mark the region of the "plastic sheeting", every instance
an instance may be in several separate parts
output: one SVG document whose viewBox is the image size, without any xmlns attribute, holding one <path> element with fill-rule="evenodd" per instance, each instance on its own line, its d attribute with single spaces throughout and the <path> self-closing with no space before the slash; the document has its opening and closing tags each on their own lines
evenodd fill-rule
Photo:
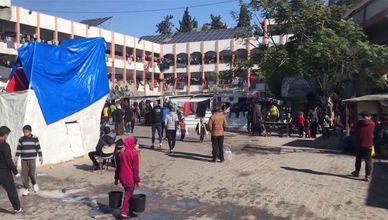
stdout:
<svg viewBox="0 0 388 220">
<path fill-rule="evenodd" d="M 105 59 L 105 52 L 106 46 L 103 38 L 79 38 L 65 40 L 58 46 L 35 42 L 30 42 L 22 45 L 18 50 L 19 57 L 15 67 L 22 66 L 27 79 L 35 93 L 44 117 L 48 124 L 55 122 L 83 109 L 100 99 L 109 93 L 108 74 Z M 10 77 L 15 73 L 13 72 Z"/>
<path fill-rule="evenodd" d="M 0 94 L 0 120 L 0 124 L 7 126 L 12 130 L 8 139 L 13 155 L 15 154 L 18 140 L 23 134 L 22 127 L 27 124 L 32 125 L 32 133 L 39 138 L 43 154 L 44 164 L 51 164 L 58 163 L 74 159 L 76 157 L 87 154 L 90 151 L 94 151 L 99 139 L 101 109 L 103 108 L 106 100 L 106 96 L 100 99 L 89 106 L 69 116 L 50 124 L 46 124 L 44 118 L 34 91 L 28 90 L 22 92 L 6 93 Z M 68 126 L 70 122 L 72 126 L 75 124 L 79 127 L 78 134 L 74 135 L 74 132 L 68 132 Z M 83 147 L 75 153 L 74 148 Z M 74 142 L 78 137 L 82 142 Z"/>
</svg>

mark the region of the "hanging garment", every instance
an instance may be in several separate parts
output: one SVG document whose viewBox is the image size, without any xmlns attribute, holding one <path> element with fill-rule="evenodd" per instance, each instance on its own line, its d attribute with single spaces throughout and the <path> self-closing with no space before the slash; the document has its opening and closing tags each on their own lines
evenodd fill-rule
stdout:
<svg viewBox="0 0 388 220">
<path fill-rule="evenodd" d="M 203 101 L 205 102 L 200 102 L 198 105 L 198 107 L 196 111 L 197 118 L 198 117 L 205 117 L 206 113 L 207 105 L 208 101 Z"/>
<path fill-rule="evenodd" d="M 183 108 L 184 116 L 186 116 L 190 115 L 190 102 L 185 102 Z"/>
<path fill-rule="evenodd" d="M 190 105 L 190 109 L 192 113 L 196 113 L 198 106 L 198 102 L 191 102 Z"/>
</svg>

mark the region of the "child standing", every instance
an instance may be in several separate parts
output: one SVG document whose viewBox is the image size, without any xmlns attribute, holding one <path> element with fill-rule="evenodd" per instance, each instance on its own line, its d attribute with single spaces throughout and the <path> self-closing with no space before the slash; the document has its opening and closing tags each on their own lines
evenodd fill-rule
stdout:
<svg viewBox="0 0 388 220">
<path fill-rule="evenodd" d="M 19 140 L 16 152 L 16 165 L 18 162 L 20 156 L 21 158 L 22 171 L 21 173 L 23 185 L 26 190 L 21 194 L 26 197 L 30 191 L 29 179 L 31 179 L 32 185 L 35 192 L 39 191 L 39 188 L 36 182 L 36 158 L 38 154 L 40 163 L 43 164 L 42 153 L 39 142 L 38 137 L 32 134 L 32 129 L 30 125 L 25 125 L 23 128 L 24 137 L 23 135 Z"/>
<path fill-rule="evenodd" d="M 202 119 L 201 117 L 200 122 L 197 123 L 196 127 L 196 131 L 199 136 L 200 134 L 200 143 L 202 143 L 204 139 L 204 136 L 208 134 L 208 132 L 206 126 L 206 125 L 203 118 Z"/>
<path fill-rule="evenodd" d="M 180 141 L 183 141 L 186 134 L 187 129 L 186 126 L 185 119 L 182 117 L 180 120 L 179 124 L 181 133 L 181 136 Z"/>
</svg>

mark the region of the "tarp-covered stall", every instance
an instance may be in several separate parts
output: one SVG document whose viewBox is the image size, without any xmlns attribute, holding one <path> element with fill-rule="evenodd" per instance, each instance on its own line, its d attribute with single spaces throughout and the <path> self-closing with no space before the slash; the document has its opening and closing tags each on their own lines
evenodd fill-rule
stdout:
<svg viewBox="0 0 388 220">
<path fill-rule="evenodd" d="M 388 94 L 378 94 L 374 95 L 369 95 L 343 100 L 346 105 L 346 121 L 351 121 L 355 122 L 358 118 L 360 113 L 364 111 L 368 112 L 372 115 L 372 119 L 376 122 L 376 125 L 374 133 L 374 143 L 376 151 L 376 155 L 383 157 L 388 158 Z M 349 123 L 347 123 L 347 133 L 349 136 L 350 132 Z"/>
<path fill-rule="evenodd" d="M 6 93 L 0 95 L 0 114 L 4 117 L 0 117 L 0 124 L 10 127 L 12 131 L 9 140 L 13 153 L 15 152 L 18 138 L 22 135 L 22 127 L 27 124 L 32 126 L 33 133 L 39 137 L 45 163 L 56 163 L 73 159 L 75 157 L 82 156 L 95 148 L 99 135 L 101 110 L 109 93 L 108 75 L 105 60 L 105 42 L 103 38 L 81 38 L 63 41 L 59 46 L 35 42 L 23 44 L 18 50 L 19 57 L 11 73 Z"/>
</svg>

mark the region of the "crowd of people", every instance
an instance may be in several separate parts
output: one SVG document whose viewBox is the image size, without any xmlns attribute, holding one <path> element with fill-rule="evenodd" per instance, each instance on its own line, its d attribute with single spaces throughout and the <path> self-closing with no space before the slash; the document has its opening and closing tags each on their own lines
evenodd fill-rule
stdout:
<svg viewBox="0 0 388 220">
<path fill-rule="evenodd" d="M 143 111 L 148 111 L 148 124 L 151 128 L 151 137 L 152 143 L 150 148 L 154 149 L 157 140 L 158 148 L 162 148 L 163 140 L 167 140 L 169 153 L 173 154 L 177 143 L 176 138 L 179 133 L 180 140 L 184 141 L 187 128 L 181 107 L 177 108 L 172 103 L 166 102 L 162 105 L 158 101 L 150 102 L 130 103 L 126 100 L 118 101 L 107 102 L 102 111 L 101 120 L 101 135 L 94 151 L 88 153 L 93 165 L 93 170 L 101 169 L 105 162 L 99 163 L 96 158 L 100 157 L 105 158 L 113 156 L 116 169 L 114 179 L 116 185 L 120 182 L 124 189 L 124 198 L 121 209 L 121 217 L 136 216 L 131 210 L 130 202 L 135 186 L 141 186 L 139 171 L 139 164 L 140 152 L 136 137 L 133 135 L 136 121 L 140 122 L 141 118 L 147 114 Z M 22 195 L 26 196 L 32 191 L 39 191 L 36 178 L 36 159 L 39 158 L 39 163 L 43 163 L 42 154 L 38 137 L 32 134 L 32 128 L 29 124 L 23 127 L 24 134 L 19 140 L 15 155 L 16 160 L 12 161 L 11 149 L 7 142 L 8 136 L 11 132 L 9 128 L 4 126 L 0 127 L 0 184 L 6 190 L 10 201 L 16 213 L 20 213 L 22 210 L 12 174 L 18 175 L 17 165 L 20 161 L 22 167 L 21 174 L 24 190 Z M 334 123 L 329 114 L 321 110 L 319 106 L 315 105 L 307 111 L 306 118 L 303 111 L 292 117 L 291 109 L 280 110 L 275 104 L 271 104 L 268 109 L 264 109 L 253 101 L 249 107 L 246 115 L 248 123 L 248 131 L 254 135 L 263 134 L 272 128 L 263 126 L 266 121 L 273 123 L 280 122 L 296 125 L 300 137 L 307 137 L 316 138 L 319 128 L 322 127 L 322 133 L 324 137 L 328 137 L 331 128 L 334 124 L 337 130 L 344 129 L 345 123 L 341 114 L 337 114 Z M 195 128 L 200 143 L 204 142 L 204 138 L 209 132 L 211 136 L 212 156 L 211 162 L 224 162 L 224 131 L 228 128 L 227 117 L 229 111 L 221 102 L 214 102 L 212 112 L 208 122 L 202 117 L 197 124 Z M 360 172 L 362 159 L 366 161 L 365 174 L 365 180 L 369 182 L 372 168 L 371 160 L 374 143 L 374 136 L 376 124 L 368 112 L 361 112 L 361 118 L 351 126 L 355 136 L 356 156 L 355 170 L 350 174 L 358 178 Z M 114 132 L 109 128 L 114 125 Z M 121 136 L 125 134 L 132 134 L 129 136 Z M 29 182 L 31 179 L 32 187 Z"/>
</svg>

